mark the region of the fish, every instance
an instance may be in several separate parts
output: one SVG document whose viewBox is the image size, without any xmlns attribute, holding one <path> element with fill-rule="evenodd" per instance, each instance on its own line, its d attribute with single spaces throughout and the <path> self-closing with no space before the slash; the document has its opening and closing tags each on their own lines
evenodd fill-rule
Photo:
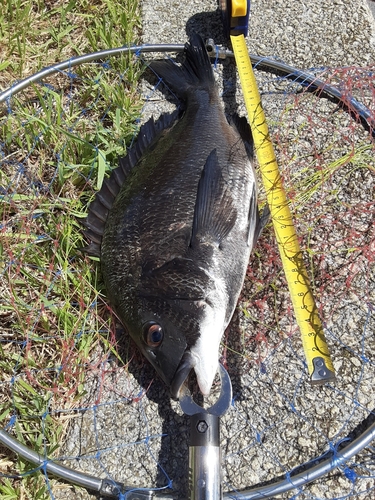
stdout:
<svg viewBox="0 0 375 500">
<path fill-rule="evenodd" d="M 127 332 L 170 390 L 172 397 L 178 399 L 181 388 L 191 372 L 195 372 L 200 392 L 209 395 L 217 371 L 221 338 L 233 315 L 244 280 L 251 252 L 268 217 L 264 210 L 261 217 L 258 208 L 258 191 L 254 163 L 252 134 L 246 118 L 235 115 L 227 120 L 203 39 L 194 33 L 184 47 L 184 60 L 180 65 L 170 60 L 154 60 L 149 65 L 151 69 L 181 101 L 182 105 L 172 113 L 163 115 L 157 120 L 152 118 L 140 128 L 136 143 L 103 183 L 89 207 L 84 233 L 90 242 L 85 251 L 100 258 L 101 271 L 108 299 Z"/>
</svg>

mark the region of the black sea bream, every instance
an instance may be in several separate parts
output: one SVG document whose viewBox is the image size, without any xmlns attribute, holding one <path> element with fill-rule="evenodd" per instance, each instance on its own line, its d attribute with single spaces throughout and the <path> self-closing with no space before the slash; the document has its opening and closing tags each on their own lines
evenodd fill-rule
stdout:
<svg viewBox="0 0 375 500">
<path fill-rule="evenodd" d="M 209 394 L 218 364 L 218 351 L 222 335 L 232 316 L 244 279 L 251 251 L 255 244 L 262 226 L 257 207 L 257 186 L 252 163 L 252 138 L 246 119 L 235 116 L 230 122 L 226 119 L 214 80 L 212 68 L 202 38 L 194 34 L 185 48 L 185 62 L 180 66 L 169 60 L 152 62 L 150 66 L 182 101 L 184 111 L 162 116 L 157 122 L 151 120 L 141 127 L 136 144 L 104 183 L 90 207 L 86 223 L 86 235 L 92 242 L 85 250 L 100 257 L 102 273 L 109 300 L 126 329 L 176 398 L 191 369 L 195 371 L 200 390 L 205 395 Z"/>
</svg>

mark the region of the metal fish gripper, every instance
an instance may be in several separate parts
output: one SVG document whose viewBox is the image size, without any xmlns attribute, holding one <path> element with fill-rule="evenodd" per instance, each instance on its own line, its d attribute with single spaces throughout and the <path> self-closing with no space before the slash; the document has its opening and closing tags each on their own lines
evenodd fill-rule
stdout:
<svg viewBox="0 0 375 500">
<path fill-rule="evenodd" d="M 185 414 L 190 415 L 189 471 L 189 489 L 188 498 L 191 500 L 218 500 L 223 498 L 222 487 L 221 457 L 220 438 L 220 418 L 230 407 L 232 400 L 232 387 L 230 377 L 223 365 L 219 363 L 219 373 L 221 381 L 221 389 L 219 397 L 215 404 L 209 408 L 205 409 L 196 403 L 193 399 L 192 395 L 185 385 L 183 388 L 179 400 L 181 408 Z"/>
</svg>

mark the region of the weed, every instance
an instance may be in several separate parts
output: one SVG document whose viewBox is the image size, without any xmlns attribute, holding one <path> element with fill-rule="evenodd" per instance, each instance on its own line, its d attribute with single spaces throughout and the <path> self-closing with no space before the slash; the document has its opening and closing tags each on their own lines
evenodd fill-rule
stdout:
<svg viewBox="0 0 375 500">
<path fill-rule="evenodd" d="M 134 133 L 134 123 L 141 111 L 137 85 L 142 68 L 131 56 L 125 55 L 105 62 L 77 67 L 75 73 L 61 73 L 42 83 L 28 88 L 0 110 L 0 293 L 1 342 L 0 347 L 0 426 L 9 425 L 19 440 L 46 457 L 55 457 L 67 431 L 67 421 L 59 417 L 63 412 L 76 407 L 85 395 L 84 376 L 102 344 L 110 354 L 114 348 L 100 333 L 111 329 L 111 314 L 101 296 L 98 276 L 91 260 L 83 257 L 79 249 L 84 245 L 79 219 L 84 217 L 94 189 L 99 188 L 107 171 L 115 165 Z M 139 21 L 137 1 L 104 0 L 90 4 L 84 0 L 61 2 L 18 0 L 5 2 L 0 17 L 0 52 L 5 55 L 0 64 L 0 88 L 5 89 L 15 80 L 36 72 L 43 67 L 82 53 L 137 42 Z M 32 465 L 17 460 L 17 475 L 6 453 L 0 453 L 0 472 L 7 475 L 0 484 L 0 498 L 49 498 L 48 485 L 41 474 L 32 474 Z"/>
</svg>

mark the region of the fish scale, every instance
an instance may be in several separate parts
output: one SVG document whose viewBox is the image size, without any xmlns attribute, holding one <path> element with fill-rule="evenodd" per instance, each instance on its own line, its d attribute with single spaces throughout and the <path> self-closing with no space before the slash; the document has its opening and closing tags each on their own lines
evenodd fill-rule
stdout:
<svg viewBox="0 0 375 500">
<path fill-rule="evenodd" d="M 87 250 L 100 255 L 101 268 L 107 295 L 119 318 L 139 348 L 171 390 L 172 396 L 178 397 L 181 386 L 193 369 L 202 393 L 208 394 L 217 370 L 220 340 L 233 314 L 243 283 L 251 251 L 261 231 L 262 223 L 258 213 L 256 181 L 252 163 L 252 137 L 246 119 L 235 116 L 228 122 L 215 84 L 211 65 L 201 36 L 193 35 L 185 49 L 185 60 L 180 67 L 169 60 L 151 62 L 151 68 L 183 102 L 182 111 L 145 124 L 140 130 L 138 142 L 119 163 L 120 174 L 112 173 L 93 203 L 86 221 L 87 236 L 94 235 Z"/>
</svg>

